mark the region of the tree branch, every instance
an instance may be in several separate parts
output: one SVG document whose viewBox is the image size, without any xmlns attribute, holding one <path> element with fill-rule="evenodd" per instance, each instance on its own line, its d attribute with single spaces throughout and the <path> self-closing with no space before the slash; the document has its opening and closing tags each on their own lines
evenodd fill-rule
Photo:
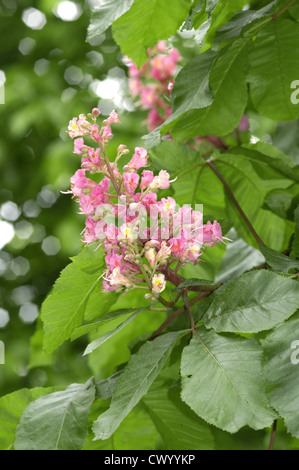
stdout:
<svg viewBox="0 0 299 470">
<path fill-rule="evenodd" d="M 249 220 L 240 206 L 233 194 L 229 186 L 226 181 L 211 161 L 207 161 L 206 163 L 212 170 L 218 178 L 222 183 L 228 195 L 238 211 L 240 215 L 244 221 L 254 238 L 259 245 L 265 246 L 265 245 L 256 232 L 253 227 Z"/>
</svg>

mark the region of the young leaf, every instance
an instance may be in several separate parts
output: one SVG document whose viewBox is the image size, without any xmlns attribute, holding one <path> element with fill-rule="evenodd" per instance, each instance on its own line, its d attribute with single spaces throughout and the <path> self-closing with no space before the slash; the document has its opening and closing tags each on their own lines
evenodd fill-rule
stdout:
<svg viewBox="0 0 299 470">
<path fill-rule="evenodd" d="M 127 366 L 117 381 L 113 391 L 111 404 L 109 409 L 101 415 L 98 418 L 94 423 L 93 430 L 95 434 L 95 439 L 107 439 L 112 435 L 122 421 L 146 393 L 164 365 L 176 341 L 184 331 L 178 331 L 165 334 L 156 338 L 155 340 L 146 343 L 140 348 L 136 354 L 132 356 Z"/>
<path fill-rule="evenodd" d="M 190 410 L 181 400 L 180 395 L 179 386 L 166 382 L 158 381 L 149 391 L 142 400 L 149 415 L 152 419 L 163 439 L 167 449 L 176 450 L 192 450 L 213 449 L 213 437 L 208 425 Z"/>
<path fill-rule="evenodd" d="M 136 318 L 137 315 L 144 310 L 146 308 L 142 308 L 137 310 L 131 315 L 123 322 L 114 329 L 108 332 L 91 342 L 86 348 L 83 355 L 86 355 L 91 353 L 100 346 L 120 331 L 129 323 Z"/>
<path fill-rule="evenodd" d="M 92 378 L 84 384 L 72 384 L 66 390 L 45 395 L 30 404 L 24 411 L 16 431 L 15 450 L 78 450 L 82 448 L 87 431 L 89 411 L 95 396 L 95 389 Z"/>
<path fill-rule="evenodd" d="M 267 264 L 272 270 L 276 272 L 289 274 L 290 270 L 295 270 L 295 273 L 299 271 L 299 261 L 291 258 L 283 254 L 277 252 L 267 247 L 260 246 L 260 250 L 264 256 Z"/>
<path fill-rule="evenodd" d="M 86 324 L 79 327 L 75 329 L 73 333 L 72 332 L 71 340 L 75 340 L 81 336 L 97 329 L 103 325 L 123 316 L 127 315 L 133 312 L 136 309 L 132 309 L 128 308 L 129 309 L 121 309 L 109 312 L 109 313 L 103 316 L 98 320 L 95 322 Z"/>
<path fill-rule="evenodd" d="M 250 64 L 249 78 L 251 97 L 257 111 L 269 118 L 278 121 L 287 121 L 295 119 L 299 116 L 299 106 L 292 102 L 291 97 L 293 91 L 291 85 L 293 81 L 298 80 L 299 74 L 299 28 L 295 21 L 287 19 L 277 18 L 264 26 L 259 32 L 256 37 L 252 51 L 249 56 Z"/>
<path fill-rule="evenodd" d="M 169 0 L 163 0 L 147 1 L 141 0 L 135 0 L 134 4 L 131 9 L 114 23 L 112 29 L 114 38 L 124 54 L 128 56 L 136 63 L 139 69 L 147 59 L 146 49 L 156 44 L 158 40 L 167 39 L 174 34 L 181 25 L 188 14 L 191 4 L 191 0 L 172 0 L 171 5 L 171 15 L 169 11 Z"/>
<path fill-rule="evenodd" d="M 264 199 L 263 208 L 270 210 L 276 214 L 280 217 L 290 220 L 294 220 L 294 211 L 299 201 L 299 184 L 297 182 L 285 189 L 275 189 L 269 192 Z"/>
<path fill-rule="evenodd" d="M 267 335 L 266 339 L 262 340 L 262 345 L 265 352 L 265 370 L 267 378 L 269 382 L 269 395 L 271 404 L 279 413 L 284 419 L 290 433 L 299 439 L 299 397 L 298 393 L 299 383 L 299 375 L 298 371 L 299 357 L 298 351 L 299 345 L 299 315 L 297 314 L 281 325 L 280 325 L 272 332 Z"/>
<path fill-rule="evenodd" d="M 131 8 L 135 0 L 110 0 L 94 10 L 91 16 L 91 20 L 90 24 L 88 28 L 87 40 L 89 41 L 95 38 L 97 38 L 107 30 L 111 24 L 119 18 Z"/>
<path fill-rule="evenodd" d="M 269 330 L 279 323 L 287 319 L 297 310 L 299 303 L 299 290 L 296 281 L 281 276 L 269 271 L 263 270 L 257 270 L 246 273 L 225 285 L 213 294 L 213 300 L 207 312 L 202 319 L 204 325 L 208 328 L 212 328 L 219 332 L 233 332 L 254 333 L 265 330 Z"/>
<path fill-rule="evenodd" d="M 265 387 L 261 365 L 262 351 L 259 345 L 255 340 L 231 335 L 219 335 L 202 327 L 197 330 L 199 336 L 195 335 L 188 346 L 183 351 L 181 364 L 182 384 L 182 390 L 181 397 L 197 415 L 218 427 L 229 432 L 236 432 L 242 427 L 247 425 L 257 430 L 271 425 L 276 416 L 274 412 L 270 407 L 265 391 Z"/>
</svg>

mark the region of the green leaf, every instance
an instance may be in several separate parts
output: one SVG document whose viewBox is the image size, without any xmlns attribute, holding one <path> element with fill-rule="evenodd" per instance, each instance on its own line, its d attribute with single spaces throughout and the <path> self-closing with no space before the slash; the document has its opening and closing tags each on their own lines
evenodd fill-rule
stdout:
<svg viewBox="0 0 299 470">
<path fill-rule="evenodd" d="M 191 148 L 187 145 L 174 142 L 163 142 L 158 146 L 150 150 L 150 157 L 156 169 L 165 169 L 169 172 L 172 179 L 178 178 L 171 186 L 174 191 L 176 202 L 181 205 L 186 204 L 203 204 L 205 213 L 212 214 L 216 218 L 222 218 L 224 214 L 224 193 L 222 185 L 218 179 L 207 166 L 205 161 L 198 152 Z"/>
<path fill-rule="evenodd" d="M 260 246 L 260 250 L 264 256 L 267 264 L 272 270 L 276 272 L 289 274 L 290 270 L 295 270 L 295 273 L 299 271 L 299 261 L 293 259 L 287 256 L 269 248 L 268 247 Z"/>
<path fill-rule="evenodd" d="M 202 321 L 206 327 L 213 328 L 218 332 L 231 332 L 254 333 L 265 330 L 269 330 L 279 323 L 287 319 L 297 310 L 299 303 L 299 290 L 296 281 L 278 275 L 272 272 L 264 270 L 257 270 L 246 273 L 239 277 L 231 281 L 213 294 L 213 300 L 209 309 L 202 319 Z"/>
<path fill-rule="evenodd" d="M 253 48 L 249 56 L 250 63 L 249 80 L 251 97 L 254 105 L 258 112 L 271 119 L 279 121 L 287 121 L 295 119 L 299 116 L 299 107 L 291 102 L 291 95 L 293 91 L 290 84 L 299 77 L 299 33 L 298 26 L 295 22 L 288 19 L 277 18 L 275 21 L 271 21 L 260 30 L 254 42 Z"/>
<path fill-rule="evenodd" d="M 21 389 L 0 398 L 0 450 L 7 450 L 12 449 L 15 438 L 15 431 L 23 412 L 30 402 L 34 401 L 42 395 L 47 394 L 53 391 L 54 387 L 44 388 L 25 389 Z"/>
<path fill-rule="evenodd" d="M 216 31 L 224 25 L 234 14 L 240 10 L 247 4 L 247 0 L 231 0 L 228 2 L 225 0 L 217 0 L 216 2 L 208 0 L 206 6 L 206 12 L 210 15 L 209 22 L 209 28 L 204 36 L 204 40 L 202 45 L 202 49 L 204 50 L 211 46 L 213 42 Z"/>
<path fill-rule="evenodd" d="M 211 283 L 209 280 L 193 278 L 190 278 L 179 284 L 179 286 L 175 289 L 179 290 L 180 288 L 187 287 L 202 286 L 205 288 L 208 286 L 211 287 Z M 204 289 L 204 290 L 208 290 L 209 289 Z"/>
<path fill-rule="evenodd" d="M 137 310 L 131 315 L 123 322 L 114 329 L 108 332 L 91 342 L 86 348 L 83 355 L 86 355 L 91 353 L 100 346 L 107 341 L 113 336 L 123 329 L 123 328 L 133 320 L 135 319 L 137 315 L 147 308 L 145 307 L 142 308 Z"/>
<path fill-rule="evenodd" d="M 122 421 L 146 393 L 165 363 L 176 341 L 183 332 L 179 331 L 165 334 L 150 342 L 145 343 L 131 359 L 118 380 L 113 391 L 111 404 L 109 409 L 101 415 L 94 423 L 93 430 L 95 434 L 95 439 L 107 439 L 112 435 Z"/>
<path fill-rule="evenodd" d="M 86 324 L 79 327 L 74 330 L 71 337 L 71 340 L 75 340 L 81 336 L 97 329 L 103 325 L 110 322 L 114 321 L 116 319 L 132 313 L 135 309 L 131 309 L 130 308 L 126 309 L 121 309 L 109 312 L 109 313 L 103 316 L 98 320 L 95 322 Z"/>
<path fill-rule="evenodd" d="M 97 38 L 107 30 L 111 24 L 119 18 L 131 8 L 135 0 L 110 0 L 102 5 L 92 12 L 90 24 L 88 28 L 87 40 L 91 40 Z"/>
<path fill-rule="evenodd" d="M 297 4 L 295 4 L 291 6 L 288 10 L 289 13 L 298 21 L 299 21 L 299 5 Z"/>
<path fill-rule="evenodd" d="M 266 179 L 270 179 L 276 174 L 272 172 L 268 172 L 272 169 L 283 177 L 299 182 L 299 165 L 295 165 L 292 159 L 282 152 L 277 149 L 274 146 L 261 142 L 254 144 L 247 144 L 230 150 L 229 152 L 244 159 L 245 158 L 250 161 L 260 176 Z"/>
<path fill-rule="evenodd" d="M 115 450 L 119 451 L 126 450 L 151 450 L 156 449 L 156 445 L 159 435 L 150 417 L 141 404 L 133 409 L 123 421 L 111 437 L 105 440 L 93 440 L 93 434 L 91 433 L 87 438 L 84 445 L 84 450 Z M 95 418 L 100 413 L 95 410 L 94 414 Z"/>
<path fill-rule="evenodd" d="M 161 379 L 156 385 L 156 382 L 142 400 L 146 407 L 148 413 L 162 437 L 166 445 L 166 449 L 175 450 L 201 450 L 213 448 L 213 437 L 211 431 L 207 425 L 181 401 L 179 386 L 166 382 L 161 384 Z"/>
<path fill-rule="evenodd" d="M 54 350 L 70 337 L 75 328 L 81 325 L 83 321 L 85 308 L 90 295 L 97 287 L 98 289 L 99 304 L 101 295 L 99 287 L 100 274 L 102 274 L 104 263 L 103 255 L 98 258 L 99 255 L 95 255 L 97 268 L 92 263 L 89 274 L 85 256 L 86 251 L 84 249 L 84 254 L 79 254 L 77 260 L 74 258 L 72 263 L 65 268 L 55 283 L 52 290 L 42 305 L 41 315 L 44 326 L 44 348 L 46 353 L 50 353 Z M 81 259 L 84 271 L 81 270 Z"/>
<path fill-rule="evenodd" d="M 296 226 L 295 227 L 295 233 L 292 245 L 291 257 L 292 256 L 299 258 L 299 205 L 294 212 L 294 218 Z"/>
<path fill-rule="evenodd" d="M 222 41 L 225 41 L 234 37 L 240 36 L 243 28 L 251 23 L 256 20 L 270 15 L 274 13 L 273 6 L 278 2 L 275 0 L 258 10 L 249 10 L 241 11 L 237 12 L 229 22 L 218 30 L 216 34 L 214 44 L 220 45 Z"/>
<path fill-rule="evenodd" d="M 288 186 L 291 182 L 283 176 L 273 175 L 270 167 L 271 174 L 270 178 L 265 180 L 259 176 L 253 168 L 250 160 L 241 156 L 238 158 L 234 152 L 223 154 L 214 164 L 219 172 L 228 184 L 235 198 L 246 215 L 254 229 L 265 244 L 278 251 L 284 250 L 288 243 L 293 230 L 292 223 L 282 219 L 272 212 L 262 209 L 264 199 L 266 195 L 271 189 Z M 226 215 L 228 219 L 233 221 L 235 227 L 239 235 L 249 244 L 258 247 L 245 222 L 229 196 L 226 193 Z M 275 231 L 272 227 L 276 227 Z"/>
<path fill-rule="evenodd" d="M 172 135 L 181 141 L 191 137 L 204 136 L 212 134 L 218 136 L 222 136 L 230 132 L 238 126 L 244 112 L 247 101 L 247 86 L 246 81 L 247 61 L 249 38 L 239 38 L 229 48 L 222 51 L 212 66 L 210 73 L 210 87 L 214 97 L 213 103 L 209 106 L 202 109 L 187 111 L 177 124 L 175 124 L 171 132 Z"/>
<path fill-rule="evenodd" d="M 173 106 L 172 107 L 172 115 L 157 129 L 161 128 L 164 134 L 176 123 L 180 120 L 181 116 L 190 110 L 204 108 L 210 105 L 213 100 L 213 96 L 210 90 L 209 83 L 209 75 L 212 63 L 216 56 L 216 52 L 209 52 L 192 58 L 181 70 L 177 76 L 174 85 L 172 93 Z"/>
<path fill-rule="evenodd" d="M 283 189 L 275 189 L 269 192 L 264 199 L 263 208 L 270 210 L 276 214 L 280 217 L 290 220 L 294 220 L 294 211 L 299 201 L 299 185 L 295 183 L 287 188 Z"/>
<path fill-rule="evenodd" d="M 87 431 L 88 419 L 89 411 L 95 395 L 95 389 L 92 378 L 84 384 L 72 384 L 66 390 L 45 395 L 30 404 L 24 411 L 16 431 L 15 450 L 78 450 L 82 448 Z"/>
<path fill-rule="evenodd" d="M 136 64 L 140 68 L 147 59 L 146 49 L 156 44 L 158 40 L 167 39 L 174 34 L 184 21 L 189 11 L 191 4 L 191 0 L 172 0 L 171 5 L 171 15 L 169 11 L 169 0 L 152 0 L 154 1 L 135 0 L 134 4 L 131 9 L 114 23 L 112 29 L 114 39 L 120 47 L 123 53 L 130 57 Z"/>
<path fill-rule="evenodd" d="M 42 322 L 39 316 L 37 323 L 36 330 L 30 340 L 30 360 L 28 365 L 28 369 L 36 367 L 47 366 L 52 365 L 55 360 L 55 353 L 53 352 L 49 354 L 45 355 L 43 351 L 43 342 L 44 336 Z"/>
<path fill-rule="evenodd" d="M 298 390 L 299 386 L 298 359 L 298 347 L 299 315 L 297 314 L 281 325 L 280 325 L 272 332 L 267 335 L 266 339 L 262 340 L 262 344 L 265 354 L 265 371 L 269 384 L 269 395 L 271 404 L 285 420 L 286 426 L 291 434 L 299 438 L 299 399 Z"/>
<path fill-rule="evenodd" d="M 261 254 L 260 251 L 247 244 L 240 238 L 235 239 L 236 235 L 233 231 L 229 233 L 229 237 L 233 239 L 233 243 L 228 243 L 227 246 L 226 251 L 222 260 L 215 279 L 215 283 L 224 282 L 238 276 L 264 262 L 264 258 Z"/>
<path fill-rule="evenodd" d="M 228 335 L 219 335 L 202 327 L 197 330 L 199 336 L 194 336 L 190 344 L 183 350 L 181 367 L 182 381 L 182 390 L 181 397 L 197 415 L 218 427 L 229 432 L 236 432 L 242 427 L 247 425 L 257 430 L 271 425 L 276 416 L 270 407 L 265 391 L 265 387 L 261 365 L 262 351 L 259 345 L 254 339 Z"/>
<path fill-rule="evenodd" d="M 95 381 L 96 393 L 96 398 L 98 398 L 102 400 L 106 400 L 112 397 L 112 393 L 117 380 L 123 371 L 124 370 L 119 370 L 110 377 L 106 379 L 98 380 Z"/>
</svg>

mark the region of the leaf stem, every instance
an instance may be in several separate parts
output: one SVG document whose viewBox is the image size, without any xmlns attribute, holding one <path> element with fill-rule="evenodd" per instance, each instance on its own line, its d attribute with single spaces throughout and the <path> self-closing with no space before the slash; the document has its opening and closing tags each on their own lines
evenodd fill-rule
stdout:
<svg viewBox="0 0 299 470">
<path fill-rule="evenodd" d="M 184 302 L 189 314 L 191 327 L 191 331 L 194 332 L 195 332 L 195 325 L 193 316 L 191 308 L 189 302 L 187 294 L 187 289 L 184 289 L 183 294 L 183 298 Z"/>
<path fill-rule="evenodd" d="M 236 199 L 233 194 L 228 184 L 221 174 L 215 166 L 212 161 L 207 161 L 206 163 L 211 169 L 222 183 L 228 195 L 238 211 L 254 238 L 259 245 L 265 246 L 265 245 L 259 236 L 254 229 L 252 225 Z"/>
<path fill-rule="evenodd" d="M 275 437 L 276 433 L 277 423 L 277 419 L 275 419 L 273 423 L 272 428 L 271 434 L 270 441 L 269 445 L 268 450 L 273 450 L 274 446 Z"/>
<path fill-rule="evenodd" d="M 171 314 L 161 325 L 152 335 L 149 339 L 150 340 L 154 340 L 175 318 L 185 311 L 186 307 L 186 305 L 184 305 Z M 205 292 L 201 294 L 190 300 L 189 304 L 190 306 L 195 304 L 206 297 L 210 295 L 212 292 Z"/>
</svg>

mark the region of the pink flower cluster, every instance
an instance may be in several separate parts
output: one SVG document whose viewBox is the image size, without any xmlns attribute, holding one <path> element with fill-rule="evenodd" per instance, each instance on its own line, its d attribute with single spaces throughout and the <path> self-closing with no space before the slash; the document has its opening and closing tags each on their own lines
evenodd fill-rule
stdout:
<svg viewBox="0 0 299 470">
<path fill-rule="evenodd" d="M 119 172 L 117 165 L 120 159 L 130 152 L 124 144 L 119 146 L 113 163 L 108 158 L 106 149 L 112 137 L 111 125 L 119 122 L 119 117 L 114 111 L 99 126 L 96 121 L 100 113 L 96 107 L 87 117 L 83 115 L 70 121 L 68 131 L 70 137 L 74 139 L 74 153 L 81 156 L 81 166 L 71 178 L 71 192 L 79 204 L 81 213 L 87 215 L 83 241 L 87 244 L 97 241 L 104 246 L 106 266 L 104 273 L 102 287 L 104 291 L 126 291 L 133 288 L 141 288 L 150 289 L 150 296 L 156 297 L 165 289 L 168 269 L 174 261 L 179 266 L 188 262 L 197 263 L 202 252 L 223 239 L 220 225 L 216 221 L 203 224 L 201 212 L 188 206 L 179 207 L 172 197 L 158 199 L 158 191 L 168 189 L 172 181 L 168 172 L 162 169 L 156 176 L 149 168 L 147 150 L 141 147 L 136 147 L 133 155 Z M 84 139 L 89 139 L 93 146 L 87 145 Z"/>
<path fill-rule="evenodd" d="M 165 41 L 159 41 L 156 46 L 148 50 L 148 59 L 139 71 L 137 67 L 130 59 L 126 59 L 129 69 L 129 85 L 131 94 L 134 98 L 139 97 L 137 104 L 149 112 L 147 120 L 147 125 L 150 132 L 165 121 L 171 112 L 171 107 L 169 103 L 170 98 L 175 76 L 177 72 L 177 65 L 181 58 L 177 49 L 175 48 L 168 50 Z M 164 99 L 168 96 L 168 100 Z"/>
<path fill-rule="evenodd" d="M 136 64 L 126 57 L 124 62 L 128 65 L 129 73 L 129 86 L 131 94 L 133 98 L 139 98 L 136 104 L 144 109 L 149 111 L 146 123 L 150 133 L 157 127 L 161 125 L 171 114 L 171 104 L 170 106 L 171 93 L 178 70 L 178 64 L 181 59 L 180 55 L 177 49 L 173 48 L 168 50 L 165 41 L 159 41 L 157 45 L 147 51 L 148 58 L 139 71 Z M 194 148 L 204 154 L 209 154 L 216 148 L 228 148 L 230 140 L 230 136 L 221 138 L 213 135 L 202 136 L 189 139 L 187 143 Z M 248 117 L 244 114 L 236 130 L 237 134 L 248 131 L 249 127 Z M 166 135 L 171 139 L 170 134 Z"/>
</svg>

